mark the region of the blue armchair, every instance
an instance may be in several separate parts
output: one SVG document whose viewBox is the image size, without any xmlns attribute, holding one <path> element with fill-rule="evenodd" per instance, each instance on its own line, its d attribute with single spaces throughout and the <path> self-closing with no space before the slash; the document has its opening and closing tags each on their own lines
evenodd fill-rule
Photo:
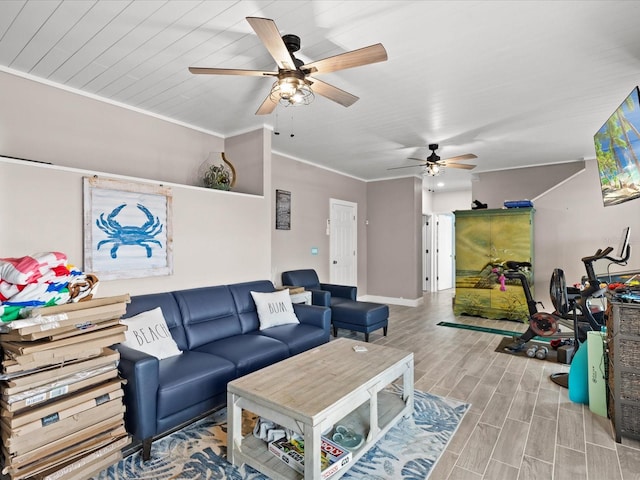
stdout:
<svg viewBox="0 0 640 480">
<path fill-rule="evenodd" d="M 303 269 L 283 272 L 281 276 L 283 286 L 296 286 L 303 287 L 312 293 L 312 305 L 330 307 L 331 295 L 328 289 L 324 288 L 321 284 L 315 270 L 311 269 Z"/>
<path fill-rule="evenodd" d="M 312 305 L 329 306 L 331 310 L 331 317 L 334 337 L 337 336 L 338 328 L 365 333 L 365 341 L 369 342 L 369 333 L 382 328 L 384 336 L 387 336 L 389 309 L 387 305 L 357 301 L 357 287 L 325 283 L 320 282 L 316 272 L 312 269 L 304 269 L 283 272 L 281 276 L 283 285 L 294 286 L 300 286 L 312 292 Z"/>
</svg>

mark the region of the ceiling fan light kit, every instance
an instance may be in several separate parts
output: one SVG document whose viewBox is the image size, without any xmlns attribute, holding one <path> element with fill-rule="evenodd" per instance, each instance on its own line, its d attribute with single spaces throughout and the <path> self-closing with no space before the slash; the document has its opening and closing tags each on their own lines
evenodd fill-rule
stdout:
<svg viewBox="0 0 640 480">
<path fill-rule="evenodd" d="M 270 98 L 272 102 L 277 103 L 286 107 L 291 106 L 309 105 L 314 100 L 315 96 L 309 85 L 302 79 L 294 77 L 284 77 L 275 82 L 272 87 L 270 94 Z"/>
<path fill-rule="evenodd" d="M 435 164 L 428 164 L 425 168 L 424 173 L 425 175 L 432 176 L 437 176 L 443 173 L 443 172 L 439 165 Z"/>
</svg>

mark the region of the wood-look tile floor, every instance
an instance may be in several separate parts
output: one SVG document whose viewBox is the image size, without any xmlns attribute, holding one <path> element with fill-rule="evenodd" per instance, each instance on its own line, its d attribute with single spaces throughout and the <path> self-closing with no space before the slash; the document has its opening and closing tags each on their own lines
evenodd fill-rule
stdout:
<svg viewBox="0 0 640 480">
<path fill-rule="evenodd" d="M 369 341 L 414 352 L 416 389 L 468 402 L 472 406 L 428 479 L 435 480 L 561 480 L 568 479 L 607 480 L 640 480 L 640 442 L 623 438 L 621 445 L 616 443 L 611 422 L 591 412 L 588 406 L 571 402 L 568 397 L 568 390 L 558 386 L 549 379 L 550 374 L 568 370 L 567 365 L 531 358 L 494 352 L 501 339 L 501 335 L 447 327 L 436 325 L 441 321 L 465 323 L 512 331 L 524 331 L 526 325 L 515 322 L 469 317 L 455 317 L 452 308 L 453 289 L 441 292 L 424 294 L 424 305 L 415 308 L 391 305 L 388 336 L 383 338 L 381 329 L 371 334 Z M 340 330 L 338 335 L 362 339 L 362 335 Z"/>
</svg>

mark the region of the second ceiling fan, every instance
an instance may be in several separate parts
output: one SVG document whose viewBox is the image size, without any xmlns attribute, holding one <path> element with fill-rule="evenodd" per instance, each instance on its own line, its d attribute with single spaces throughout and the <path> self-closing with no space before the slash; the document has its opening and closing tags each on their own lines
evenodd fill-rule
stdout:
<svg viewBox="0 0 640 480">
<path fill-rule="evenodd" d="M 256 115 L 271 114 L 279 103 L 286 105 L 308 104 L 316 93 L 347 107 L 356 102 L 358 97 L 329 84 L 318 80 L 315 75 L 371 64 L 387 60 L 387 52 L 380 43 L 305 64 L 292 54 L 300 49 L 300 38 L 294 34 L 281 36 L 274 21 L 270 19 L 255 17 L 246 17 L 247 20 L 275 61 L 278 71 L 268 71 L 201 67 L 189 67 L 189 71 L 194 74 L 257 76 L 276 78 L 271 91 L 257 111 Z"/>
<path fill-rule="evenodd" d="M 424 163 L 420 164 L 398 167 L 389 168 L 388 170 L 400 169 L 405 168 L 425 167 L 425 173 L 434 176 L 440 174 L 445 166 L 446 167 L 470 170 L 476 166 L 457 162 L 478 158 L 475 154 L 467 154 L 441 159 L 441 157 L 436 154 L 436 150 L 439 148 L 439 144 L 429 144 L 428 147 L 431 153 L 426 159 L 422 159 L 410 157 L 409 160 L 416 160 Z"/>
</svg>

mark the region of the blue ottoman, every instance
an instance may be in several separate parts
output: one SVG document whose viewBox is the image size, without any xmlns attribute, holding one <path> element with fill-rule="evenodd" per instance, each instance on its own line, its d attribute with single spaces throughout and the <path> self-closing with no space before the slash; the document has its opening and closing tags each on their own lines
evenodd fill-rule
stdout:
<svg viewBox="0 0 640 480">
<path fill-rule="evenodd" d="M 365 335 L 365 341 L 369 342 L 369 333 L 381 328 L 383 328 L 383 335 L 387 336 L 389 309 L 387 305 L 368 302 L 354 301 L 338 299 L 334 304 L 334 298 L 332 298 L 331 312 L 334 338 L 337 334 L 338 328 L 344 328 L 352 331 L 363 332 Z"/>
</svg>

